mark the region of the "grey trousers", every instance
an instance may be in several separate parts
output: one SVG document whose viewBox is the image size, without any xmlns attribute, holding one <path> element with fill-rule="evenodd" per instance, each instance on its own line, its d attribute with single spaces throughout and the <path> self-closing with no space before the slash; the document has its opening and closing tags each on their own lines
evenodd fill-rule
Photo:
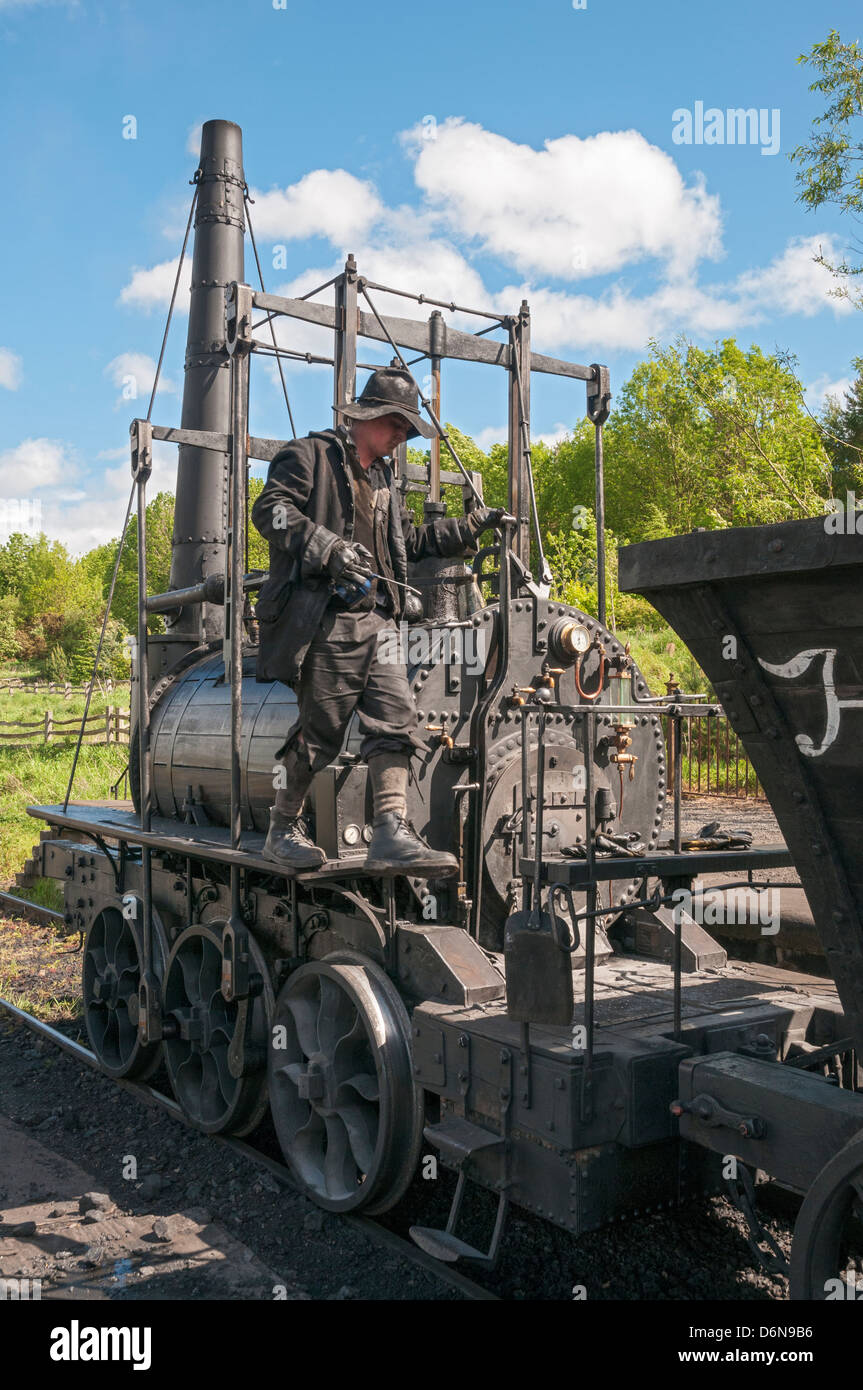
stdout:
<svg viewBox="0 0 863 1390">
<path fill-rule="evenodd" d="M 312 772 L 318 772 L 333 760 L 342 747 L 345 733 L 355 710 L 364 737 L 359 751 L 363 759 L 388 751 L 410 754 L 424 746 L 417 736 L 417 710 L 403 663 L 379 659 L 394 648 L 392 641 L 381 646 L 381 636 L 398 633 L 393 619 L 377 609 L 359 613 L 327 609 L 319 632 L 309 647 L 295 688 L 299 705 L 298 718 L 276 756 L 282 758 L 293 748 L 301 762 L 307 762 Z"/>
</svg>

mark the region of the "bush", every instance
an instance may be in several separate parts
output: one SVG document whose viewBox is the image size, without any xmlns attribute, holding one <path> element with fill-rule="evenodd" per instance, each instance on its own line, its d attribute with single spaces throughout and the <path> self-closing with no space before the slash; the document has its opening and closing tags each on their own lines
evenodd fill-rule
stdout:
<svg viewBox="0 0 863 1390">
<path fill-rule="evenodd" d="M 17 601 L 13 595 L 8 595 L 0 598 L 0 660 L 5 660 L 16 657 L 18 653 L 18 645 L 17 634 L 18 624 Z"/>
</svg>

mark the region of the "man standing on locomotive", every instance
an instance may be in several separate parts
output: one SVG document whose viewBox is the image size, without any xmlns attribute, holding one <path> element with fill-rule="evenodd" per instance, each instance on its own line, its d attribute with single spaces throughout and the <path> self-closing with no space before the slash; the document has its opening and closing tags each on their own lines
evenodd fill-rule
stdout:
<svg viewBox="0 0 863 1390">
<path fill-rule="evenodd" d="M 404 665 L 379 660 L 381 635 L 395 632 L 406 608 L 407 564 L 429 555 L 457 557 L 475 553 L 479 534 L 500 524 L 504 509 L 481 508 L 462 518 L 444 518 L 416 527 L 406 510 L 386 456 L 417 434 L 431 439 L 435 431 L 421 420 L 416 389 L 409 372 L 396 367 L 374 371 L 357 401 L 339 407 L 349 423 L 293 440 L 271 461 L 267 481 L 252 510 L 253 523 L 269 543 L 270 570 L 255 611 L 260 627 L 259 681 L 281 680 L 296 689 L 299 717 L 276 756 L 285 768 L 285 786 L 277 791 L 263 855 L 294 871 L 319 867 L 326 855 L 312 841 L 301 807 L 314 776 L 337 756 L 355 710 L 363 737 L 360 752 L 368 766 L 373 796 L 373 833 L 365 867 L 369 873 L 445 876 L 458 870 L 454 855 L 433 850 L 405 819 L 409 758 L 422 744 L 416 735 L 417 713 Z"/>
</svg>

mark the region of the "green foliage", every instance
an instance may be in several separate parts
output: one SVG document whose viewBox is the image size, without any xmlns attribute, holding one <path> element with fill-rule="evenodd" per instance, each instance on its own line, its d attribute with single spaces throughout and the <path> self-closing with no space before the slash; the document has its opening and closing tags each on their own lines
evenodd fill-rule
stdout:
<svg viewBox="0 0 863 1390">
<path fill-rule="evenodd" d="M 799 56 L 797 62 L 809 65 L 818 75 L 808 89 L 829 99 L 825 111 L 813 120 L 809 140 L 790 153 L 790 159 L 800 166 L 796 178 L 800 188 L 798 199 L 813 211 L 826 204 L 833 205 L 856 220 L 863 214 L 863 174 L 860 167 L 863 153 L 863 51 L 857 41 L 843 42 L 838 31 L 831 28 L 825 41 L 814 44 L 810 52 Z M 863 275 L 863 264 L 833 264 L 820 254 L 816 259 L 836 276 L 855 277 Z M 863 292 L 841 283 L 832 292 L 836 297 L 848 299 L 863 308 Z"/>
<path fill-rule="evenodd" d="M 863 356 L 853 359 L 856 378 L 840 403 L 837 397 L 828 397 L 821 418 L 821 423 L 825 438 L 825 446 L 833 462 L 833 497 L 844 501 L 847 491 L 854 491 L 858 497 L 863 497 Z"/>
<path fill-rule="evenodd" d="M 169 586 L 174 510 L 174 496 L 168 492 L 159 492 L 146 506 L 146 541 L 147 589 L 150 594 L 165 592 Z M 111 614 L 118 618 L 128 633 L 137 632 L 137 517 L 132 515 L 125 539 L 118 572 Z M 102 597 L 107 598 L 116 557 L 117 541 L 99 548 L 100 558 Z M 147 625 L 151 632 L 163 631 L 165 626 L 163 617 L 151 614 Z"/>
<path fill-rule="evenodd" d="M 18 603 L 14 595 L 7 594 L 0 598 L 0 660 L 5 660 L 14 656 L 18 650 L 17 631 L 19 626 Z"/>
<path fill-rule="evenodd" d="M 638 365 L 620 393 L 618 405 L 606 431 L 606 490 L 609 525 L 633 541 L 702 528 L 754 525 L 820 513 L 831 486 L 830 467 L 815 422 L 806 414 L 797 381 L 786 362 L 753 346 L 745 353 L 732 338 L 705 350 L 681 338 L 666 348 L 651 341 L 649 358 Z"/>
</svg>

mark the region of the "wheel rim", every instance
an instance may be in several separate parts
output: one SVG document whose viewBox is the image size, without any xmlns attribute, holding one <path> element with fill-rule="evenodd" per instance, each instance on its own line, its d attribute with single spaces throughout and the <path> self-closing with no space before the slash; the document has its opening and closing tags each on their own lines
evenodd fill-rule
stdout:
<svg viewBox="0 0 863 1390">
<path fill-rule="evenodd" d="M 213 924 L 217 928 L 194 926 L 186 929 L 176 941 L 166 967 L 163 995 L 166 1020 L 172 1019 L 177 1033 L 165 1041 L 165 1060 L 174 1094 L 188 1120 L 205 1132 L 249 1133 L 260 1122 L 267 1107 L 266 1078 L 263 1064 L 273 1000 L 267 965 L 253 939 L 249 938 L 251 971 L 258 978 L 259 992 L 247 1001 L 226 1002 L 221 993 L 222 965 L 221 924 Z M 241 1077 L 232 1074 L 228 1053 L 238 1027 L 245 1028 L 246 1069 Z"/>
<path fill-rule="evenodd" d="M 401 1000 L 383 970 L 348 952 L 304 965 L 288 979 L 277 1000 L 269 1052 L 269 1092 L 274 1123 L 285 1158 L 309 1196 L 325 1209 L 383 1211 L 399 1200 L 414 1174 L 422 1135 L 422 1113 L 410 1066 L 408 1018 Z"/>
<path fill-rule="evenodd" d="M 863 1135 L 859 1135 L 843 1148 L 821 1171 L 802 1204 L 794 1230 L 791 1257 L 790 1292 L 793 1300 L 819 1300 L 863 1297 Z"/>
<path fill-rule="evenodd" d="M 150 1075 L 161 1059 L 161 1044 L 142 1045 L 137 1037 L 138 993 L 142 970 L 142 950 L 140 932 L 143 908 L 138 899 L 134 899 L 137 909 L 133 918 L 126 918 L 118 905 L 110 904 L 97 913 L 89 929 L 84 948 L 82 968 L 82 990 L 86 1028 L 90 1042 L 103 1070 L 116 1077 Z M 165 960 L 164 934 L 160 921 L 153 913 L 153 963 L 157 979 L 161 977 Z"/>
</svg>

